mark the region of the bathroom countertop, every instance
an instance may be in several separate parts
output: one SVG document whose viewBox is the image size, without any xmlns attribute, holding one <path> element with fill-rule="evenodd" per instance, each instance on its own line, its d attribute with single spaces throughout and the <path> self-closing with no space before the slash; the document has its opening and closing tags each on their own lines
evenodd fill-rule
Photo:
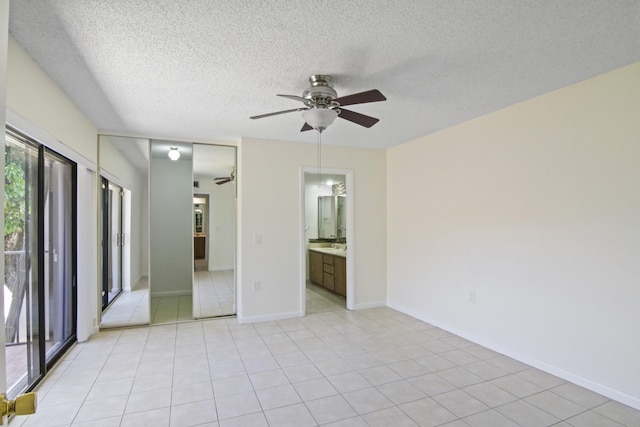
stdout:
<svg viewBox="0 0 640 427">
<path fill-rule="evenodd" d="M 337 256 L 344 257 L 346 258 L 346 250 L 342 248 L 322 247 L 309 247 L 309 250 L 318 252 Z"/>
</svg>

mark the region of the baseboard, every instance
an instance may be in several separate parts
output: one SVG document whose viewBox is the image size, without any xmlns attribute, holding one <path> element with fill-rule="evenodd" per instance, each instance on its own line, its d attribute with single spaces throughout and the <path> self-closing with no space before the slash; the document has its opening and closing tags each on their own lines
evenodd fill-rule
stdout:
<svg viewBox="0 0 640 427">
<path fill-rule="evenodd" d="M 355 307 L 354 305 L 355 310 L 369 309 L 372 308 L 384 307 L 387 306 L 386 301 L 377 301 L 379 302 L 374 302 L 355 304 Z"/>
<path fill-rule="evenodd" d="M 238 322 L 242 324 L 249 323 L 253 323 L 269 321 L 273 321 L 289 319 L 303 317 L 304 313 L 299 312 L 278 313 L 266 315 L 250 316 L 238 316 Z"/>
<path fill-rule="evenodd" d="M 136 288 L 138 284 L 142 282 L 143 281 L 147 281 L 148 283 L 148 276 L 146 275 L 141 275 L 133 282 L 134 284 L 134 286 L 132 287 Z"/>
<path fill-rule="evenodd" d="M 188 296 L 192 295 L 192 291 L 190 290 L 184 290 L 180 291 L 171 291 L 157 292 L 153 292 L 151 293 L 151 297 L 161 297 L 182 296 Z"/>
<path fill-rule="evenodd" d="M 216 266 L 208 268 L 208 271 L 222 271 L 233 270 L 234 268 L 234 266 Z"/>
<path fill-rule="evenodd" d="M 640 398 L 635 397 L 625 393 L 558 367 L 517 352 L 505 346 L 489 341 L 482 337 L 477 336 L 430 318 L 401 305 L 390 302 L 386 306 L 422 321 L 456 335 L 466 339 L 472 342 L 531 366 L 602 395 L 619 402 L 634 408 L 640 410 Z"/>
</svg>

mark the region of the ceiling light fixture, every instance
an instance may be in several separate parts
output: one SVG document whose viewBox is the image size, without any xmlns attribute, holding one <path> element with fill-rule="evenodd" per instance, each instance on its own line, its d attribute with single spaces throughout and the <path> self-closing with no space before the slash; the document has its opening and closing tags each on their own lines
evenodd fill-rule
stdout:
<svg viewBox="0 0 640 427">
<path fill-rule="evenodd" d="M 337 117 L 340 111 L 335 109 L 321 108 L 312 108 L 302 113 L 302 115 L 308 125 L 319 132 L 323 131 L 334 122 Z"/>
<path fill-rule="evenodd" d="M 179 152 L 177 147 L 170 147 L 170 149 L 168 153 L 168 157 L 173 161 L 177 161 L 180 157 L 180 152 Z"/>
</svg>

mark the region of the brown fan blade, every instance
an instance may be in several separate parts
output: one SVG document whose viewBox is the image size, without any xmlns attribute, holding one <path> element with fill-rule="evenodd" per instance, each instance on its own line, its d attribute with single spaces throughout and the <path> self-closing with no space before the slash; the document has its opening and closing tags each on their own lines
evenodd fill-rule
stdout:
<svg viewBox="0 0 640 427">
<path fill-rule="evenodd" d="M 231 179 L 231 177 L 218 177 L 214 178 L 214 180 L 220 180 Z"/>
<path fill-rule="evenodd" d="M 310 130 L 314 129 L 313 128 L 305 122 L 305 123 L 301 129 L 300 131 L 302 132 Z"/>
<path fill-rule="evenodd" d="M 341 105 L 339 106 L 344 106 L 372 102 L 385 101 L 386 97 L 382 93 L 376 89 L 371 90 L 342 97 L 337 98 L 332 101 L 337 102 Z"/>
<path fill-rule="evenodd" d="M 299 96 L 293 95 L 277 94 L 277 96 L 278 96 L 294 100 L 300 101 L 306 104 L 306 103 L 308 100 L 304 98 Z"/>
<path fill-rule="evenodd" d="M 258 119 L 266 117 L 293 112 L 300 111 L 308 110 L 308 108 L 304 107 L 306 108 L 299 108 L 287 110 L 276 112 L 259 115 L 250 117 L 250 119 Z"/>
<path fill-rule="evenodd" d="M 337 117 L 347 120 L 365 127 L 370 128 L 379 121 L 379 119 L 359 113 L 353 111 L 340 108 L 340 113 Z"/>
<path fill-rule="evenodd" d="M 220 181 L 216 182 L 217 185 L 221 185 L 232 181 L 231 179 L 227 179 Z"/>
</svg>

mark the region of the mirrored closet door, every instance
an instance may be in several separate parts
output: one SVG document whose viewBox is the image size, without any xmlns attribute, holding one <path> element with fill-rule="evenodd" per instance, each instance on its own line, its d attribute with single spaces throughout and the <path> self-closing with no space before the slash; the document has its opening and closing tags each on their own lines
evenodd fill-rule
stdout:
<svg viewBox="0 0 640 427">
<path fill-rule="evenodd" d="M 230 315 L 235 314 L 235 261 L 236 239 L 236 148 L 232 146 L 193 144 L 193 238 L 194 256 L 193 297 L 192 301 L 194 318 L 199 318 Z"/>
<path fill-rule="evenodd" d="M 104 328 L 146 324 L 150 323 L 149 284 L 149 212 L 148 203 L 149 139 L 102 135 L 99 138 L 100 194 L 100 211 L 101 225 L 100 242 L 101 278 L 98 288 L 102 310 L 100 326 Z"/>
</svg>

